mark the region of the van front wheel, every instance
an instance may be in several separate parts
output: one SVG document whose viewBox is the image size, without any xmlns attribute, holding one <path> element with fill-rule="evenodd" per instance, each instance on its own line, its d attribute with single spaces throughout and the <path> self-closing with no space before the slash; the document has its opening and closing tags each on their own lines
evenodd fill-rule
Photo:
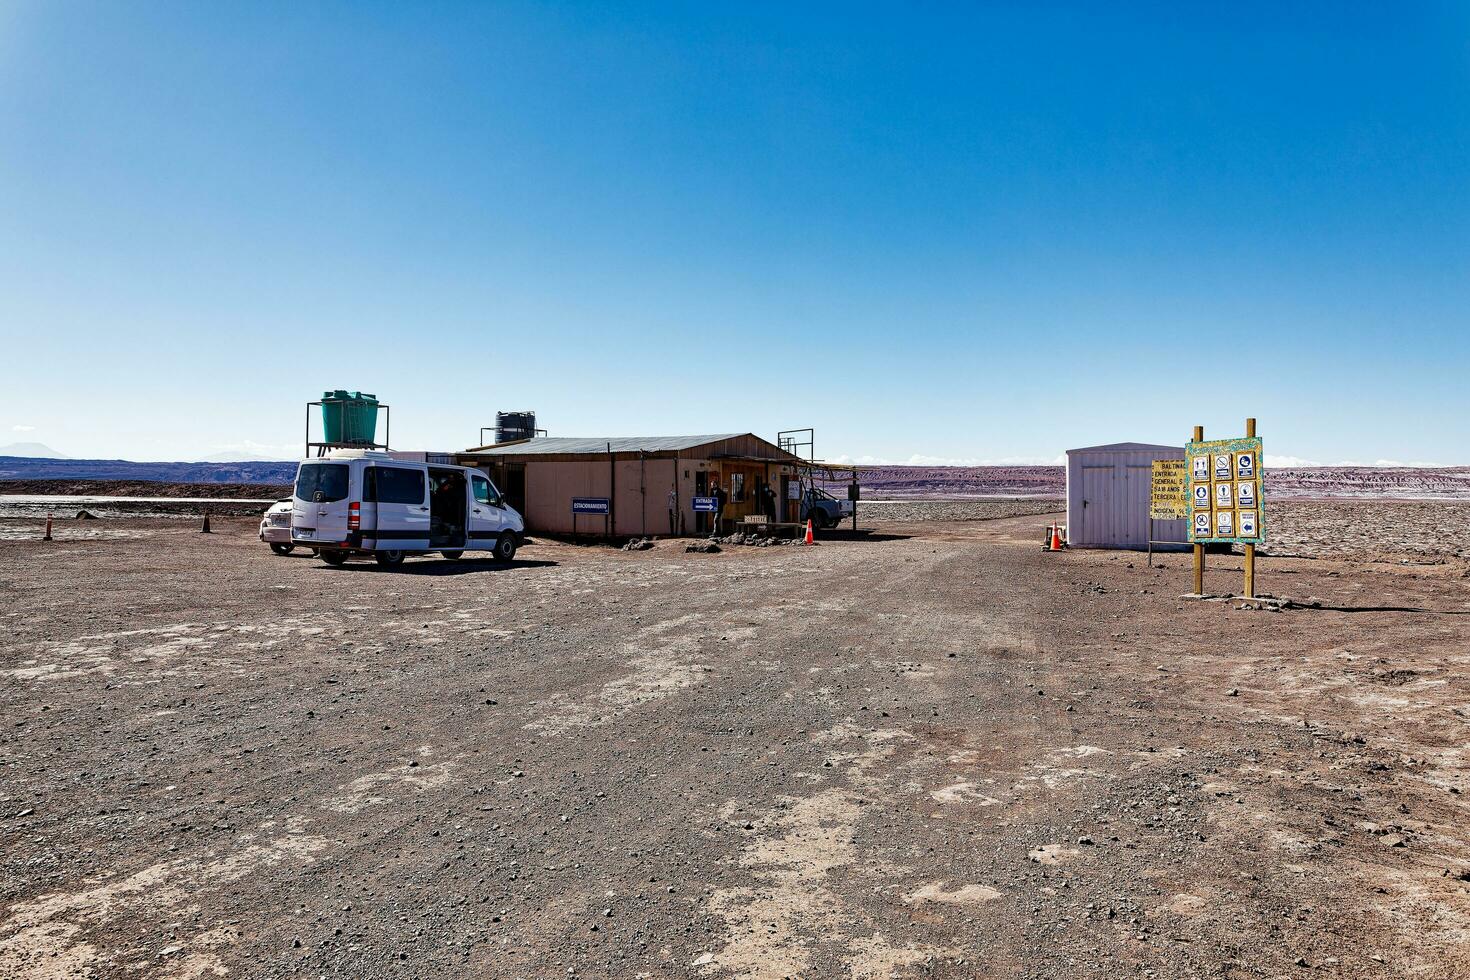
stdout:
<svg viewBox="0 0 1470 980">
<path fill-rule="evenodd" d="M 319 552 L 319 557 L 328 564 L 334 566 L 341 566 L 345 564 L 348 556 L 345 551 L 323 550 Z"/>
<path fill-rule="evenodd" d="M 396 567 L 402 564 L 404 560 L 404 552 L 400 550 L 384 550 L 373 553 L 376 561 L 380 566 L 389 568 Z"/>
<path fill-rule="evenodd" d="M 514 559 L 517 549 L 517 543 L 515 537 L 510 534 L 502 534 L 497 540 L 494 550 L 495 557 L 501 561 L 509 562 Z"/>
<path fill-rule="evenodd" d="M 462 558 L 463 554 L 463 550 L 447 550 L 441 552 L 442 557 L 449 560 L 458 560 Z"/>
</svg>

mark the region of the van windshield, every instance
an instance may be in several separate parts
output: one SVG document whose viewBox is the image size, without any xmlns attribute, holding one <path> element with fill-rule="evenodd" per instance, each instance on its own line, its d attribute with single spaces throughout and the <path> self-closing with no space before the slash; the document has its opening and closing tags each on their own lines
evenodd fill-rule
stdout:
<svg viewBox="0 0 1470 980">
<path fill-rule="evenodd" d="M 317 500 L 316 494 L 321 493 L 320 500 L 327 502 L 343 500 L 348 494 L 348 465 L 340 463 L 313 463 L 301 465 L 296 482 L 296 498 L 308 501 Z"/>
</svg>

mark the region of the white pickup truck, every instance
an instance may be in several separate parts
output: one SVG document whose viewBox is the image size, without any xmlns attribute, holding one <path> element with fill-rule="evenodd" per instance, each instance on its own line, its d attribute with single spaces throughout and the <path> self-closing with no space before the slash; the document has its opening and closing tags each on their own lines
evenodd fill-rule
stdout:
<svg viewBox="0 0 1470 980">
<path fill-rule="evenodd" d="M 804 522 L 810 519 L 815 529 L 819 530 L 837 527 L 842 520 L 851 518 L 855 504 L 852 500 L 840 500 L 819 487 L 810 487 L 803 494 L 799 520 Z"/>
</svg>

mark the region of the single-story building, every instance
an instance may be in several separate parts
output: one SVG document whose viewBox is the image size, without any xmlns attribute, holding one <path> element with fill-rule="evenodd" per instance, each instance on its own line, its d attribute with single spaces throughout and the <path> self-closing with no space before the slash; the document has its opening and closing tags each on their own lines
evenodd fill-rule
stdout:
<svg viewBox="0 0 1470 980">
<path fill-rule="evenodd" d="M 1067 545 L 1074 547 L 1144 550 L 1148 548 L 1153 460 L 1184 459 L 1183 447 L 1127 442 L 1068 450 L 1066 481 L 1067 509 Z M 1153 537 L 1156 542 L 1178 542 L 1178 546 L 1155 544 L 1154 550 L 1180 550 L 1187 539 L 1186 520 L 1160 521 L 1153 522 Z"/>
<path fill-rule="evenodd" d="M 693 498 L 711 496 L 717 484 L 728 494 L 723 516 L 726 529 L 731 521 L 763 512 L 763 491 L 768 485 L 774 493 L 778 521 L 795 521 L 799 510 L 800 480 L 806 461 L 751 433 L 683 436 L 590 438 L 541 437 L 480 447 L 457 454 L 457 463 L 484 469 L 526 521 L 527 528 L 545 533 L 621 536 L 709 534 L 712 515 L 694 510 Z"/>
</svg>

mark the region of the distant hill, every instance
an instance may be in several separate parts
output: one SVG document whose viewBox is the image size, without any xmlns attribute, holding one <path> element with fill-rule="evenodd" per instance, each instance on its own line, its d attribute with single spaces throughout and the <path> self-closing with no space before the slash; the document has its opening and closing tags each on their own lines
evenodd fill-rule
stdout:
<svg viewBox="0 0 1470 980">
<path fill-rule="evenodd" d="M 1269 468 L 1264 472 L 1267 498 L 1358 498 L 1470 500 L 1470 467 L 1420 468 L 1402 467 L 1326 466 Z M 881 466 L 862 469 L 861 480 L 865 499 L 914 499 L 1000 497 L 1060 498 L 1065 496 L 1066 471 L 1064 466 L 994 466 L 956 467 Z"/>
<path fill-rule="evenodd" d="M 282 462 L 281 458 L 248 453 L 229 451 L 224 451 L 210 455 L 195 461 L 202 463 L 229 463 L 252 462 Z"/>
<path fill-rule="evenodd" d="M 19 442 L 0 447 L 0 457 L 10 456 L 17 457 L 45 459 L 65 459 L 69 458 L 45 445 L 37 442 Z"/>
<path fill-rule="evenodd" d="M 0 480 L 119 480 L 176 483 L 205 483 L 286 485 L 294 482 L 298 463 L 287 461 L 213 462 L 139 462 L 120 460 L 45 459 L 31 457 L 0 456 Z"/>
</svg>

